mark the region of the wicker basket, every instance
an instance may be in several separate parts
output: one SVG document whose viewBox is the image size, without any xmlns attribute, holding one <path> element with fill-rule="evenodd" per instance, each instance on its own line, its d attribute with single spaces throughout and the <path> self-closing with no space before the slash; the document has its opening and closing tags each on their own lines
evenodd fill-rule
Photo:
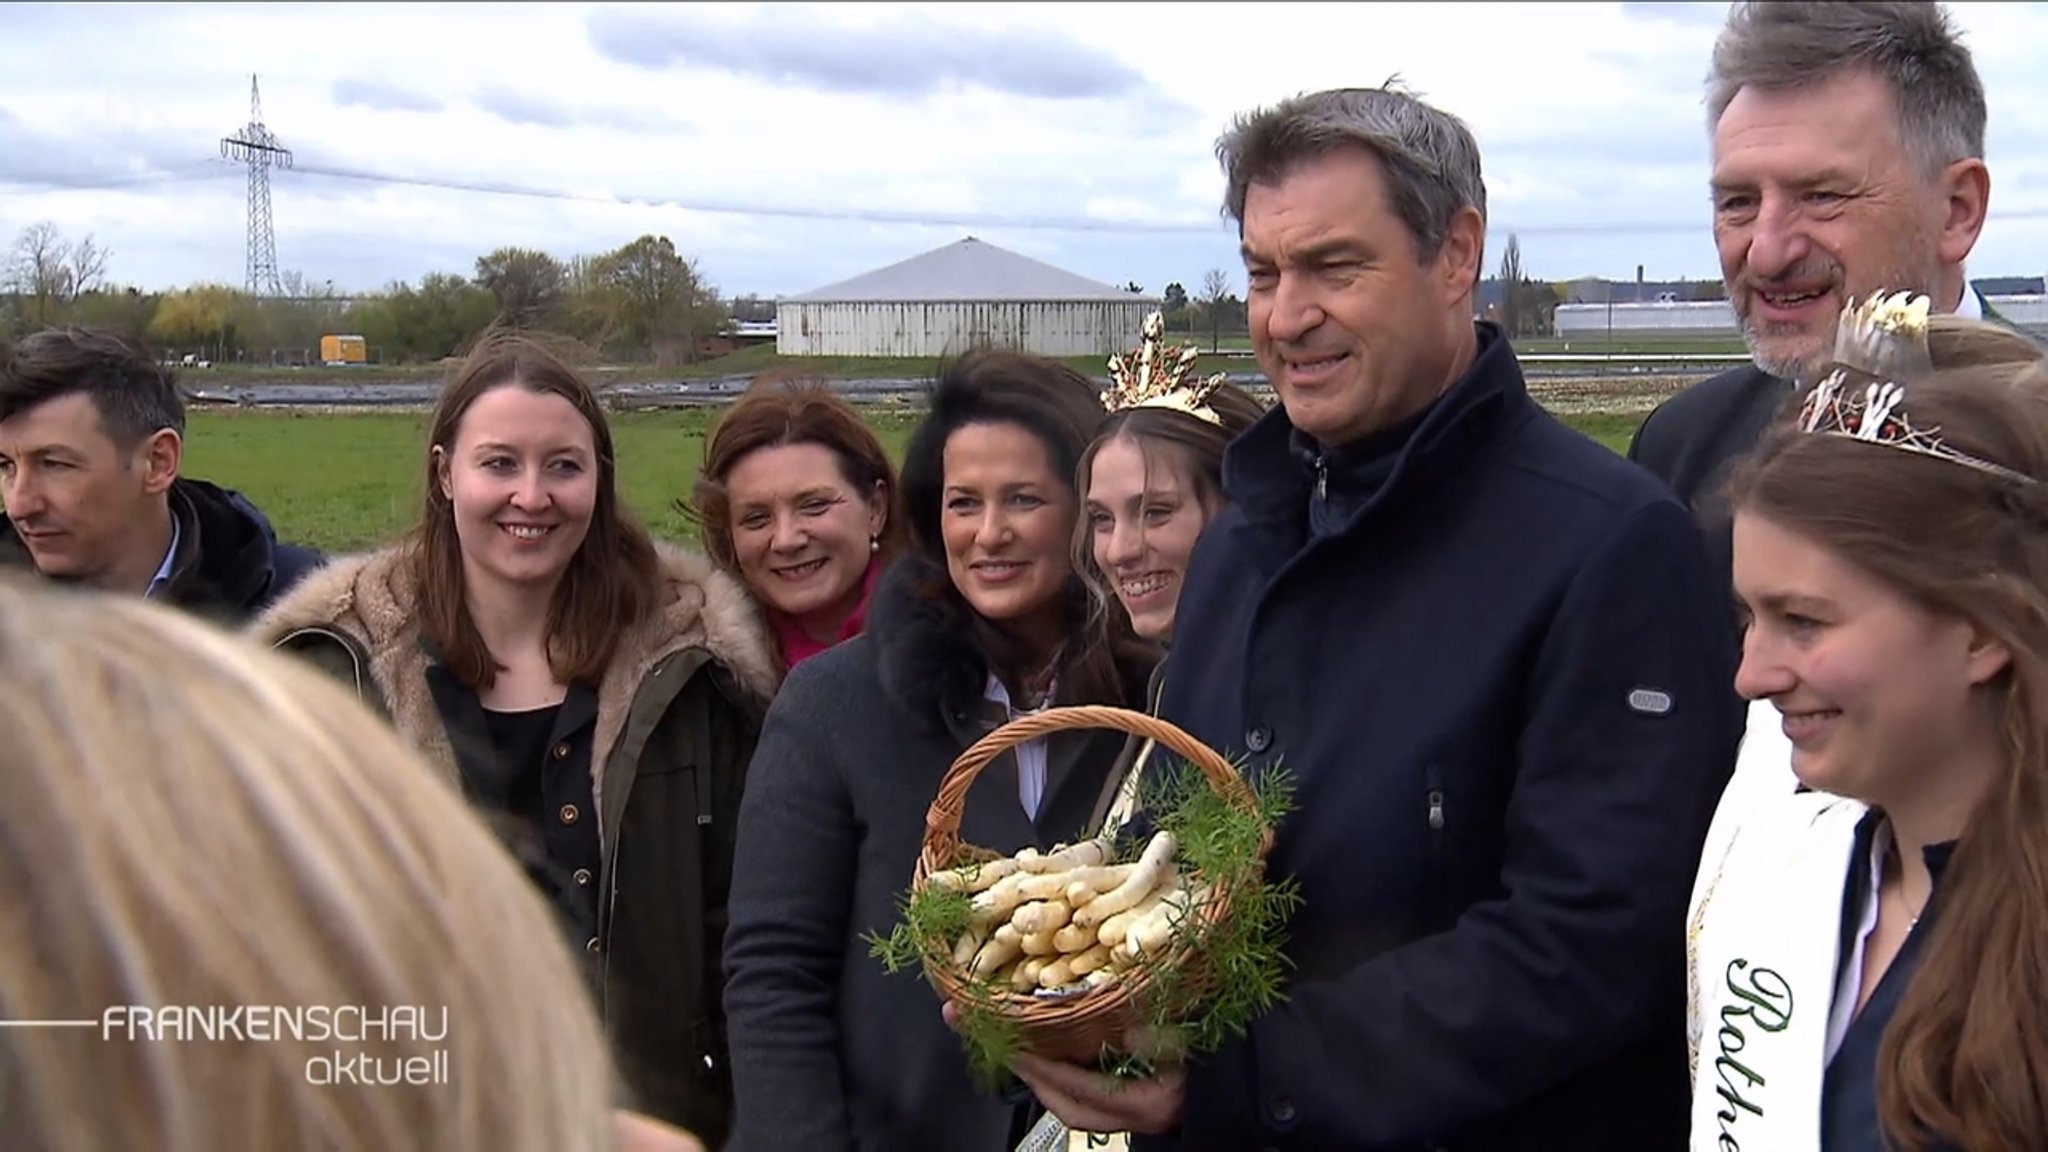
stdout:
<svg viewBox="0 0 2048 1152">
<path fill-rule="evenodd" d="M 1061 730 L 1104 728 L 1155 741 L 1200 769 L 1210 787 L 1241 811 L 1256 812 L 1255 797 L 1234 768 L 1219 754 L 1172 724 L 1140 712 L 1106 706 L 1057 707 L 1015 719 L 999 727 L 961 753 L 942 780 L 928 812 L 925 839 L 912 879 L 912 891 L 922 890 L 931 874 L 957 866 L 1001 858 L 999 853 L 962 843 L 959 833 L 965 797 L 982 770 L 1006 749 Z M 1206 976 L 1201 958 L 1180 945 L 1162 957 L 1141 963 L 1104 987 L 1066 998 L 1048 998 L 999 990 L 994 999 L 1005 1019 L 1018 1025 L 1024 1050 L 1079 1062 L 1094 1062 L 1106 1050 L 1116 1048 L 1139 1018 L 1132 998 L 1150 982 L 1149 972 L 1158 964 L 1176 967 L 1184 988 L 1198 989 Z M 968 978 L 942 959 L 926 955 L 923 967 L 927 978 L 946 999 L 962 1004 L 967 998 Z M 1228 916 L 1233 893 L 1218 885 L 1198 911 L 1208 925 Z M 1271 826 L 1263 826 L 1258 852 L 1262 861 L 1274 841 Z"/>
</svg>

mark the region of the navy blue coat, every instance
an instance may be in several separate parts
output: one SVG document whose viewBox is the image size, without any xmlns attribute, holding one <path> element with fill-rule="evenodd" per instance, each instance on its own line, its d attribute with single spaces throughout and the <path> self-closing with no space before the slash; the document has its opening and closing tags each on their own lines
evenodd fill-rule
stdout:
<svg viewBox="0 0 2048 1152">
<path fill-rule="evenodd" d="M 1327 500 L 1318 499 L 1316 451 L 1277 408 L 1229 448 L 1224 467 L 1230 505 L 1205 533 L 1190 563 L 1160 713 L 1225 754 L 1249 754 L 1253 772 L 1277 761 L 1295 778 L 1297 813 L 1278 830 L 1269 872 L 1298 879 L 1306 899 L 1288 930 L 1295 973 L 1288 1001 L 1189 1072 L 1181 1133 L 1135 1141 L 1134 1148 L 1658 1151 L 1685 1147 L 1688 1096 L 1683 1019 L 1683 919 L 1700 846 L 1740 740 L 1743 716 L 1729 687 L 1736 663 L 1725 584 L 1688 513 L 1654 477 L 1555 420 L 1530 399 L 1507 341 L 1483 323 L 1476 365 L 1397 443 L 1325 459 Z"/>
<path fill-rule="evenodd" d="M 233 628 L 253 619 L 325 561 L 318 551 L 279 541 L 269 519 L 241 492 L 183 476 L 174 482 L 169 495 L 170 509 L 180 529 L 170 578 L 160 597 L 163 602 Z M 33 568 L 33 561 L 11 520 L 0 514 L 0 567 Z"/>
</svg>

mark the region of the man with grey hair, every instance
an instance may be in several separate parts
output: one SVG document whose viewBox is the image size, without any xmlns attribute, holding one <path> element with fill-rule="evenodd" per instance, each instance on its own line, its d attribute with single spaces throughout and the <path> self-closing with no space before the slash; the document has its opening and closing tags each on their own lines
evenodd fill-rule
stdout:
<svg viewBox="0 0 2048 1152">
<path fill-rule="evenodd" d="M 1464 1152 L 1643 1152 L 1684 1147 L 1688 1104 L 1682 947 L 1686 901 L 1710 815 L 1733 759 L 1742 716 L 1728 691 L 1737 656 L 1721 617 L 1727 597 L 1688 513 L 1652 477 L 1550 416 L 1531 399 L 1504 332 L 1472 316 L 1487 221 L 1479 151 L 1466 125 L 1407 93 L 1388 88 L 1306 94 L 1242 117 L 1218 144 L 1247 273 L 1252 345 L 1282 403 L 1229 447 L 1223 471 L 1228 504 L 1205 529 L 1187 570 L 1159 714 L 1257 773 L 1286 772 L 1296 810 L 1276 828 L 1268 875 L 1297 880 L 1305 900 L 1286 927 L 1293 978 L 1285 1001 L 1220 1048 L 1138 1084 L 1115 1084 L 1095 1070 L 1024 1056 L 1012 1066 L 1051 1111 L 1079 1131 L 1132 1131 L 1134 1149 L 1348 1149 L 1453 1146 Z"/>
<path fill-rule="evenodd" d="M 1877 291 L 1925 293 L 1937 311 L 1989 317 L 1991 311 L 1966 281 L 1964 263 L 1985 224 L 1990 180 L 1984 157 L 1986 102 L 1980 76 L 1942 6 L 1923 0 L 1737 3 L 1715 46 L 1706 102 L 1711 135 L 1714 231 L 1727 293 L 1755 362 L 1692 386 L 1658 407 L 1637 431 L 1628 455 L 1663 479 L 1696 510 L 1724 577 L 1730 565 L 1730 523 L 1722 487 L 1731 464 L 1753 447 L 1763 430 L 1828 363 L 1842 304 Z"/>
</svg>

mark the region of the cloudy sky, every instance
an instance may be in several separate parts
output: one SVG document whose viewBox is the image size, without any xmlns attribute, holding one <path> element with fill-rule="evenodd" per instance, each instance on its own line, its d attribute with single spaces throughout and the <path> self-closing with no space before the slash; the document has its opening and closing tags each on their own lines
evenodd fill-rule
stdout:
<svg viewBox="0 0 2048 1152">
<path fill-rule="evenodd" d="M 272 178 L 279 265 L 352 292 L 441 271 L 471 274 L 476 256 L 503 244 L 542 248 L 563 257 L 607 250 L 648 232 L 668 235 L 724 293 L 799 293 L 973 234 L 1106 282 L 1198 286 L 1209 267 L 1225 268 L 1241 291 L 1233 233 L 1221 222 L 1214 140 L 1236 112 L 1310 88 L 1379 83 L 1392 74 L 1471 124 L 1484 149 L 1493 227 L 1489 264 L 1510 231 L 1520 234 L 1526 271 L 1539 277 L 1713 277 L 1700 82 L 1725 4 L 1201 4 L 55 5 L 0 4 L 0 241 L 41 220 L 109 246 L 113 278 L 155 289 L 206 279 L 241 284 L 245 265 L 245 172 L 220 160 L 220 139 L 248 120 L 249 74 L 260 73 L 265 122 L 295 154 L 296 169 Z M 2039 68 L 2048 4 L 1953 4 L 1991 97 L 1992 218 L 1970 267 L 1974 275 L 2048 273 L 2048 74 Z"/>
</svg>

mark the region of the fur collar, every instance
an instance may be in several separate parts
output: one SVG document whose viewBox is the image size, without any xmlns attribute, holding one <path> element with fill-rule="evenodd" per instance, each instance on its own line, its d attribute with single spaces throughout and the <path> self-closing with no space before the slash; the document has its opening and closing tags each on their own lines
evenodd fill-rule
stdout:
<svg viewBox="0 0 2048 1152">
<path fill-rule="evenodd" d="M 987 662 L 973 641 L 972 621 L 953 597 L 939 594 L 950 578 L 934 564 L 914 554 L 904 554 L 890 564 L 880 579 L 869 604 L 867 631 L 876 647 L 879 683 L 885 694 L 912 714 L 941 725 L 946 717 L 967 709 L 985 694 Z"/>
<path fill-rule="evenodd" d="M 884 694 L 900 706 L 938 726 L 979 709 L 987 684 L 988 660 L 974 640 L 977 628 L 969 612 L 950 591 L 950 578 L 943 567 L 913 553 L 900 556 L 882 575 L 870 601 L 866 632 L 875 644 L 878 679 Z M 1143 708 L 1146 686 L 1157 656 L 1134 651 L 1117 656 L 1127 707 Z M 1060 703 L 1069 703 L 1062 693 L 1055 693 Z"/>
<path fill-rule="evenodd" d="M 416 591 L 406 579 L 405 545 L 371 553 L 335 558 L 308 576 L 248 628 L 251 637 L 272 646 L 296 634 L 325 630 L 344 634 L 369 657 L 368 672 L 381 693 L 395 727 L 454 783 L 457 771 L 453 750 L 426 683 L 427 660 L 415 615 Z M 745 586 L 698 553 L 657 541 L 667 596 L 658 617 L 624 639 L 598 690 L 598 716 L 591 761 L 594 789 L 601 789 L 605 762 L 622 732 L 636 694 L 654 668 L 671 654 L 700 646 L 731 670 L 740 685 L 764 706 L 779 686 L 780 665 L 767 624 Z"/>
</svg>

